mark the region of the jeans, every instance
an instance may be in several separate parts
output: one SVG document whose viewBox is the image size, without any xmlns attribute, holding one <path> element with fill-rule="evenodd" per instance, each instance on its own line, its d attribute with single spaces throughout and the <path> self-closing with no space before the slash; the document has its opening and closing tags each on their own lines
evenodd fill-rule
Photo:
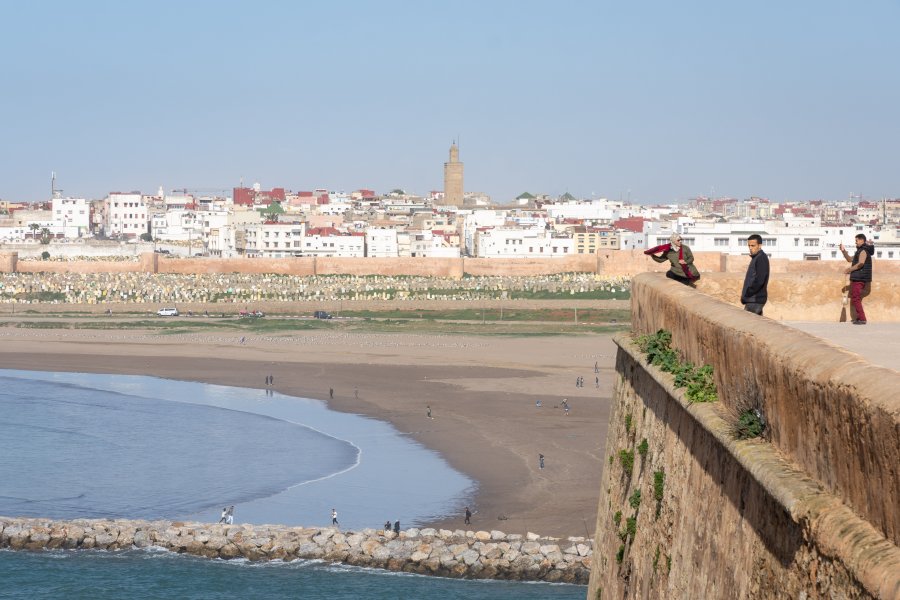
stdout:
<svg viewBox="0 0 900 600">
<path fill-rule="evenodd" d="M 751 312 L 758 315 L 763 316 L 763 310 L 764 304 L 754 303 L 746 303 L 745 306 L 745 311 Z"/>
</svg>

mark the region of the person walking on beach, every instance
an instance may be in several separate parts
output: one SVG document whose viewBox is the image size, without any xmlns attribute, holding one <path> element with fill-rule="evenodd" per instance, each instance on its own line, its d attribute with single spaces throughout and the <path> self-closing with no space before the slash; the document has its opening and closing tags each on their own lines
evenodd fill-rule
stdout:
<svg viewBox="0 0 900 600">
<path fill-rule="evenodd" d="M 389 519 L 385 522 L 384 527 L 384 532 L 390 532 L 392 528 L 391 522 Z"/>
<path fill-rule="evenodd" d="M 539 467 L 542 471 L 543 470 L 545 465 L 544 456 L 543 454 L 539 454 Z"/>
<path fill-rule="evenodd" d="M 425 408 L 427 408 L 427 416 L 429 419 L 433 419 L 431 406 L 429 405 Z"/>
<path fill-rule="evenodd" d="M 852 258 L 841 243 L 839 247 L 845 259 L 853 264 L 843 272 L 850 275 L 850 295 L 851 305 L 857 317 L 851 322 L 856 325 L 865 325 L 867 321 L 862 302 L 863 293 L 867 285 L 871 285 L 874 248 L 874 244 L 868 243 L 865 234 L 857 234 L 855 238 L 856 250 Z"/>
<path fill-rule="evenodd" d="M 467 525 L 471 523 L 471 518 L 472 514 L 468 506 L 466 506 L 465 509 L 465 521 L 464 521 Z"/>
<path fill-rule="evenodd" d="M 598 388 L 599 388 L 599 377 L 595 377 L 595 387 Z"/>
<path fill-rule="evenodd" d="M 332 525 L 340 527 L 339 526 L 339 524 L 336 511 L 333 507 L 331 513 L 331 515 Z"/>
<path fill-rule="evenodd" d="M 330 399 L 333 399 L 334 395 L 334 391 L 332 387 L 331 389 L 330 387 L 329 392 Z"/>
<path fill-rule="evenodd" d="M 219 519 L 218 523 L 226 523 L 228 514 L 228 510 L 227 507 L 223 507 L 220 519 Z"/>
<path fill-rule="evenodd" d="M 358 399 L 358 388 L 356 387 L 355 386 L 354 391 L 355 399 Z"/>
<path fill-rule="evenodd" d="M 397 519 L 394 523 L 394 528 L 393 526 L 394 533 L 399 535 L 400 531 L 400 521 L 398 520 Z"/>
<path fill-rule="evenodd" d="M 228 508 L 226 516 L 226 524 L 233 524 L 234 516 L 234 506 L 232 505 Z"/>
<path fill-rule="evenodd" d="M 598 361 L 595 361 L 594 370 L 595 373 L 599 373 L 599 370 Z"/>
<path fill-rule="evenodd" d="M 767 286 L 769 278 L 769 260 L 767 255 L 762 249 L 762 237 L 758 234 L 753 234 L 748 237 L 747 243 L 751 258 L 745 277 L 741 294 L 741 302 L 744 306 L 746 311 L 762 316 L 764 306 L 767 301 Z"/>
</svg>

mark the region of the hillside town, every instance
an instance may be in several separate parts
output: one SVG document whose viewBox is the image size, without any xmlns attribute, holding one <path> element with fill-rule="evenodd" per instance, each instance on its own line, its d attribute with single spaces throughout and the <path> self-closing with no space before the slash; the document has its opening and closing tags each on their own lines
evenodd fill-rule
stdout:
<svg viewBox="0 0 900 600">
<path fill-rule="evenodd" d="M 747 235 L 761 233 L 766 252 L 772 257 L 793 260 L 843 260 L 839 244 L 852 245 L 853 236 L 861 232 L 876 244 L 876 259 L 900 260 L 900 199 L 867 200 L 857 195 L 841 201 L 776 202 L 756 197 L 746 199 L 699 197 L 680 204 L 640 204 L 604 198 L 578 198 L 567 192 L 558 197 L 524 192 L 510 201 L 494 202 L 487 194 L 463 191 L 463 166 L 455 143 L 444 166 L 444 190 L 418 195 L 398 188 L 382 193 L 363 188 L 349 193 L 324 189 L 292 191 L 280 186 L 266 190 L 259 184 L 218 190 L 185 188 L 146 194 L 139 191 L 113 192 L 98 200 L 65 196 L 56 188 L 53 174 L 50 199 L 33 203 L 0 201 L 0 247 L 28 254 L 28 249 L 53 244 L 52 256 L 122 255 L 121 243 L 152 243 L 155 251 L 173 256 L 272 258 L 305 257 L 554 258 L 605 251 L 646 249 L 664 243 L 676 232 L 692 250 L 747 255 Z M 83 249 L 91 246 L 106 248 L 93 253 Z M 74 241 L 81 249 L 65 247 Z"/>
</svg>

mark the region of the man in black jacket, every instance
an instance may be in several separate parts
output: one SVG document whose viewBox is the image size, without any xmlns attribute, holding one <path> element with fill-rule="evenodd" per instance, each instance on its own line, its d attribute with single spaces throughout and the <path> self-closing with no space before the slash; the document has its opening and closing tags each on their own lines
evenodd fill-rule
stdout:
<svg viewBox="0 0 900 600">
<path fill-rule="evenodd" d="M 758 234 L 754 234 L 748 237 L 748 248 L 751 256 L 741 293 L 741 303 L 745 306 L 745 310 L 759 315 L 763 315 L 763 308 L 767 300 L 767 287 L 769 276 L 769 262 L 768 257 L 762 249 L 762 237 Z"/>
</svg>

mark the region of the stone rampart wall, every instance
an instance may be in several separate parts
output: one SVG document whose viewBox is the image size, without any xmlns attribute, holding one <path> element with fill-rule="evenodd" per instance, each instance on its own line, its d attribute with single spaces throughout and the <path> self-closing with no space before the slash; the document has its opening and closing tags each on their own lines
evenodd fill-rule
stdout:
<svg viewBox="0 0 900 600">
<path fill-rule="evenodd" d="M 674 345 L 689 362 L 713 365 L 720 397 L 725 405 L 733 405 L 735 399 L 748 392 L 756 398 L 769 423 L 771 443 L 829 490 L 839 497 L 896 544 L 900 543 L 900 422 L 900 372 L 870 364 L 857 355 L 815 337 L 745 311 L 658 276 L 647 274 L 634 278 L 632 290 L 632 327 L 636 333 L 651 333 L 663 328 L 672 332 Z"/>
<path fill-rule="evenodd" d="M 847 292 L 848 282 L 846 275 L 831 273 L 826 274 L 810 273 L 771 273 L 768 289 L 768 300 L 764 310 L 766 317 L 775 320 L 799 321 L 848 322 L 856 318 L 849 303 L 844 304 L 844 298 Z M 900 322 L 900 274 L 881 274 L 867 288 L 863 300 L 867 318 L 874 323 L 887 322 Z M 710 273 L 703 276 L 697 283 L 697 291 L 741 309 L 740 298 L 744 273 Z"/>
<path fill-rule="evenodd" d="M 608 465 L 604 471 L 595 545 L 596 553 L 590 594 L 602 588 L 604 597 L 784 597 L 819 596 L 900 598 L 900 471 L 900 395 L 900 373 L 870 364 L 853 353 L 653 274 L 643 274 L 632 281 L 632 325 L 636 334 L 672 331 L 672 344 L 687 362 L 713 365 L 720 402 L 689 406 L 670 376 L 647 365 L 628 338 L 618 339 L 616 402 L 607 440 Z M 731 431 L 738 399 L 759 408 L 769 425 L 764 440 L 734 441 Z M 618 453 L 633 452 L 634 468 L 628 471 Z M 636 490 L 641 490 L 639 511 L 631 501 Z M 640 442 L 646 438 L 645 454 L 640 454 Z M 663 473 L 659 492 L 657 473 Z"/>
<path fill-rule="evenodd" d="M 114 550 L 136 548 L 158 547 L 175 552 L 220 559 L 245 558 L 252 561 L 273 560 L 315 559 L 422 574 L 461 578 L 524 580 L 586 584 L 590 570 L 593 543 L 583 538 L 543 538 L 535 534 L 519 535 L 500 532 L 422 529 L 410 529 L 399 532 L 366 529 L 359 532 L 341 531 L 335 528 L 310 528 L 264 525 L 226 525 L 190 522 L 107 520 L 56 521 L 41 519 L 0 517 L 0 547 L 17 550 L 84 549 Z"/>
<path fill-rule="evenodd" d="M 128 271 L 170 273 L 267 273 L 304 276 L 341 274 L 362 275 L 396 275 L 461 277 L 465 275 L 535 275 L 574 272 L 597 273 L 602 275 L 631 277 L 644 272 L 665 272 L 669 267 L 668 263 L 658 264 L 640 250 L 610 251 L 546 259 L 512 258 L 342 258 L 312 257 L 275 259 L 255 258 L 220 259 L 216 258 L 162 258 L 154 253 L 143 253 L 139 264 L 114 261 L 16 261 L 11 258 L 19 255 L 15 252 L 0 254 L 0 272 L 53 272 L 68 271 L 82 273 L 122 272 Z M 694 261 L 701 273 L 745 273 L 749 257 L 727 255 L 716 252 L 696 252 Z M 772 259 L 771 264 L 772 273 L 814 273 L 840 275 L 847 264 L 843 261 L 792 261 Z M 875 268 L 876 280 L 883 274 L 900 274 L 900 261 L 878 261 Z"/>
<path fill-rule="evenodd" d="M 681 390 L 675 388 L 673 376 L 649 365 L 626 333 L 616 340 L 619 346 L 614 408 L 607 436 L 607 456 L 601 486 L 592 570 L 588 598 L 692 599 L 697 598 L 878 598 L 886 600 L 900 597 L 900 549 L 780 453 L 766 440 L 735 440 L 719 403 L 689 405 Z M 622 453 L 631 453 L 633 467 L 621 458 Z"/>
</svg>

